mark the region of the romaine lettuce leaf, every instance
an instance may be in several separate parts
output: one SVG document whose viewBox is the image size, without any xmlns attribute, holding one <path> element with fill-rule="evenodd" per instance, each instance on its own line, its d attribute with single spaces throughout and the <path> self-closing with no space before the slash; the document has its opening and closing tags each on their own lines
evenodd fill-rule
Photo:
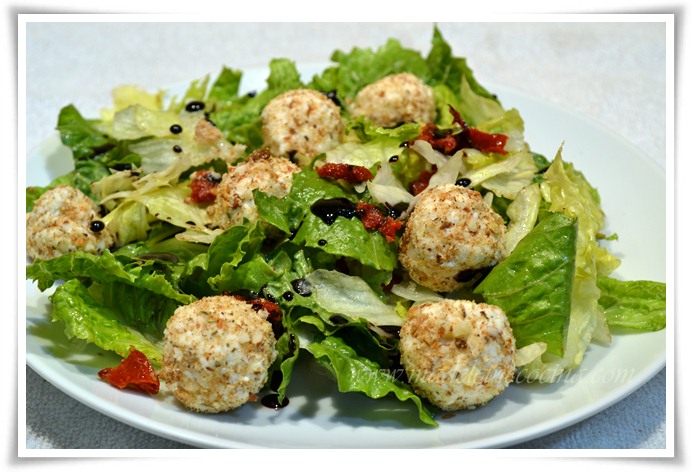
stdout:
<svg viewBox="0 0 691 472">
<path fill-rule="evenodd" d="M 560 213 L 577 221 L 577 227 L 575 256 L 569 256 L 570 263 L 575 263 L 570 299 L 570 309 L 562 354 L 550 350 L 550 342 L 547 343 L 547 352 L 521 368 L 521 372 L 526 378 L 549 382 L 554 382 L 562 372 L 577 367 L 581 362 L 585 351 L 592 341 L 605 343 L 610 341 L 611 336 L 603 310 L 598 303 L 601 293 L 597 285 L 598 271 L 598 260 L 610 255 L 598 245 L 598 235 L 604 226 L 604 214 L 601 208 L 598 192 L 588 182 L 583 175 L 570 164 L 563 163 L 560 148 L 555 158 L 547 171 L 541 184 L 542 195 L 550 205 L 549 209 L 553 212 Z M 616 259 L 612 257 L 607 257 L 606 264 L 610 270 Z M 530 233 L 516 247 L 514 254 L 523 243 L 530 240 Z M 535 343 L 545 341 L 540 339 L 532 339 Z M 537 231 L 541 224 L 540 222 L 533 231 Z M 482 288 L 482 284 L 477 288 L 482 291 Z"/>
<path fill-rule="evenodd" d="M 472 91 L 474 95 L 487 98 L 496 102 L 498 102 L 495 96 L 484 87 L 475 79 L 473 71 L 467 64 L 467 59 L 460 57 L 455 57 L 449 44 L 443 37 L 439 28 L 435 26 L 432 39 L 432 47 L 426 59 L 427 64 L 430 70 L 430 77 L 432 82 L 436 84 L 444 84 L 448 86 L 457 94 L 462 95 L 461 89 L 462 79 L 465 79 L 468 86 Z"/>
<path fill-rule="evenodd" d="M 352 258 L 376 269 L 389 271 L 398 265 L 394 243 L 389 243 L 381 233 L 367 230 L 359 219 L 339 217 L 331 224 L 326 223 L 311 211 L 312 204 L 323 199 L 343 198 L 355 203 L 351 194 L 337 184 L 320 178 L 314 170 L 304 170 L 293 175 L 293 181 L 290 193 L 282 199 L 271 197 L 255 191 L 255 202 L 260 218 L 292 236 L 292 244 L 318 249 L 328 254 Z"/>
<path fill-rule="evenodd" d="M 301 244 L 307 247 L 318 248 L 329 254 L 352 258 L 364 264 L 380 270 L 391 271 L 398 265 L 394 243 L 388 243 L 383 235 L 379 232 L 367 230 L 359 219 L 355 217 L 351 219 L 339 217 L 330 225 L 326 224 L 318 216 L 308 212 L 293 240 L 294 244 Z"/>
<path fill-rule="evenodd" d="M 102 349 L 112 351 L 123 357 L 127 357 L 131 345 L 145 354 L 154 365 L 160 366 L 162 358 L 162 347 L 160 343 L 153 342 L 141 334 L 119 321 L 119 316 L 115 310 L 99 303 L 77 279 L 72 279 L 57 287 L 55 292 L 49 297 L 53 304 L 51 316 L 54 321 L 60 321 L 64 323 L 67 339 L 77 338 L 96 345 Z"/>
<path fill-rule="evenodd" d="M 547 343 L 547 352 L 560 357 L 565 353 L 566 331 L 569 325 L 571 309 L 571 296 L 575 267 L 577 224 L 575 219 L 560 213 L 552 213 L 542 221 L 518 243 L 512 253 L 503 261 L 497 265 L 475 289 L 475 293 L 480 293 L 487 302 L 501 307 L 506 313 L 512 327 L 518 348 L 537 342 Z"/>
<path fill-rule="evenodd" d="M 392 394 L 401 401 L 411 401 L 417 406 L 420 420 L 427 425 L 437 426 L 432 413 L 417 395 L 412 391 L 411 387 L 399 381 L 380 367 L 380 365 L 370 360 L 360 356 L 340 338 L 334 336 L 325 338 L 322 342 L 313 342 L 305 347 L 321 365 L 334 375 L 340 392 L 361 392 L 371 398 L 377 399 Z"/>
<path fill-rule="evenodd" d="M 597 282 L 598 288 L 602 291 L 598 302 L 604 313 L 610 327 L 626 328 L 638 331 L 657 331 L 666 328 L 666 284 L 661 282 L 640 280 L 632 281 L 624 281 L 609 277 L 598 277 Z"/>
<path fill-rule="evenodd" d="M 71 150 L 73 159 L 74 169 L 68 173 L 55 179 L 46 186 L 35 186 L 26 188 L 26 212 L 31 211 L 34 202 L 47 190 L 61 184 L 67 184 L 80 190 L 98 204 L 98 196 L 91 190 L 91 184 L 109 175 L 112 167 L 140 164 L 140 157 L 130 149 L 130 145 L 136 141 L 119 141 L 105 135 L 98 129 L 96 120 L 86 120 L 72 104 L 62 108 L 59 115 L 57 127 L 63 144 Z"/>
<path fill-rule="evenodd" d="M 403 72 L 409 72 L 424 79 L 429 77 L 429 68 L 424 59 L 418 51 L 403 47 L 399 41 L 394 39 L 390 39 L 375 51 L 369 48 L 354 48 L 349 52 L 337 50 L 332 55 L 330 59 L 338 65 L 330 67 L 312 79 L 310 86 L 323 91 L 336 91 L 339 99 L 343 101 L 355 96 L 360 89 L 367 85 L 388 75 Z"/>
<path fill-rule="evenodd" d="M 591 339 L 605 343 L 611 340 L 604 315 L 597 303 L 599 296 L 596 280 L 599 275 L 607 275 L 621 262 L 599 245 L 598 236 L 605 226 L 605 215 L 600 205 L 600 196 L 596 189 L 592 187 L 583 174 L 575 168 L 573 164 L 564 162 L 562 158 L 562 148 L 560 148 L 548 170 L 544 174 L 544 179 L 541 186 L 546 188 L 551 211 L 559 211 L 578 219 L 578 233 L 576 269 L 572 318 L 580 328 L 580 334 L 570 333 L 580 339 L 579 347 L 573 356 L 573 362 L 570 367 L 580 364 L 584 352 Z M 606 265 L 608 274 L 599 274 L 597 270 Z"/>
<path fill-rule="evenodd" d="M 160 263 L 155 260 L 140 260 L 124 258 L 124 262 L 107 250 L 99 256 L 79 251 L 63 255 L 53 259 L 45 260 L 35 260 L 32 265 L 26 267 L 26 277 L 37 282 L 39 290 L 44 291 L 60 280 L 82 279 L 95 283 L 124 283 L 148 290 L 153 293 L 167 297 L 180 303 L 188 304 L 197 299 L 194 295 L 183 293 L 179 291 L 176 285 L 177 281 L 168 278 L 165 271 L 161 271 Z"/>
<path fill-rule="evenodd" d="M 209 116 L 218 128 L 222 130 L 226 139 L 231 142 L 243 144 L 252 149 L 261 147 L 263 143 L 261 132 L 262 123 L 260 114 L 265 105 L 272 99 L 285 91 L 304 87 L 299 73 L 293 61 L 281 58 L 272 60 L 269 65 L 269 75 L 266 82 L 267 86 L 261 91 L 242 96 L 237 96 L 241 74 L 225 68 L 213 85 L 209 94 Z"/>
</svg>

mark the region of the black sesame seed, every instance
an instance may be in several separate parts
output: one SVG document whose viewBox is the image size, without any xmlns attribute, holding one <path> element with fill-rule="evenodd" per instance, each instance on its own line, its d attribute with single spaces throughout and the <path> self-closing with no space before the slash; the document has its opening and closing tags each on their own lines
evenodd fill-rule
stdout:
<svg viewBox="0 0 691 472">
<path fill-rule="evenodd" d="M 283 293 L 282 298 L 287 301 L 291 301 L 293 298 L 293 293 L 289 291 L 285 291 L 287 292 Z"/>
<path fill-rule="evenodd" d="M 396 155 L 389 157 L 389 162 L 393 163 L 398 161 L 399 157 Z"/>
<path fill-rule="evenodd" d="M 470 186 L 471 182 L 471 180 L 467 178 L 461 178 L 457 180 L 455 184 L 459 186 L 466 187 Z"/>
<path fill-rule="evenodd" d="M 173 147 L 173 151 L 176 153 L 180 153 L 182 152 L 182 148 L 178 145 L 174 145 Z"/>
<path fill-rule="evenodd" d="M 257 92 L 255 91 L 251 91 L 247 93 L 247 97 L 252 98 L 256 96 Z"/>
<path fill-rule="evenodd" d="M 327 241 L 325 239 L 321 239 L 318 241 L 318 245 L 320 246 L 324 246 L 327 245 Z"/>
<path fill-rule="evenodd" d="M 97 220 L 90 222 L 89 229 L 93 232 L 98 232 L 102 231 L 105 227 L 105 225 L 102 221 L 98 220 Z"/>
<path fill-rule="evenodd" d="M 182 127 L 178 124 L 173 124 L 170 128 L 170 132 L 174 134 L 180 134 L 182 131 Z"/>
<path fill-rule="evenodd" d="M 185 110 L 189 112 L 195 112 L 200 111 L 204 109 L 205 105 L 203 102 L 199 101 L 193 101 L 191 102 L 190 102 L 186 105 Z"/>
</svg>

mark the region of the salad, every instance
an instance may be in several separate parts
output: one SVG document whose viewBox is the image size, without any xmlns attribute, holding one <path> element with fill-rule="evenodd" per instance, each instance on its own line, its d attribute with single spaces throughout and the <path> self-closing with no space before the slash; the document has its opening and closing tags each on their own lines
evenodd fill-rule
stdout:
<svg viewBox="0 0 691 472">
<path fill-rule="evenodd" d="M 358 392 L 373 398 L 394 397 L 418 410 L 421 424 L 434 425 L 440 410 L 478 407 L 500 393 L 514 377 L 550 383 L 579 366 L 590 342 L 607 343 L 615 330 L 653 331 L 665 328 L 665 284 L 651 281 L 622 281 L 615 276 L 620 261 L 604 248 L 603 241 L 616 242 L 616 234 L 603 234 L 605 216 L 597 191 L 566 157 L 566 148 L 539 154 L 524 141 L 522 117 L 483 86 L 435 28 L 428 56 L 405 48 L 393 38 L 376 50 L 334 51 L 331 65 L 305 83 L 292 60 L 272 60 L 265 89 L 239 95 L 242 73 L 229 68 L 191 83 L 183 96 L 170 99 L 129 85 L 115 89 L 112 107 L 89 119 L 69 104 L 60 111 L 57 129 L 74 158 L 74 170 L 43 187 L 26 188 L 28 276 L 43 291 L 53 286 L 51 318 L 63 324 L 66 335 L 121 355 L 129 364 L 148 363 L 144 385 L 157 385 L 158 377 L 171 389 L 194 391 L 182 378 L 206 393 L 179 400 L 192 410 L 205 411 L 204 396 L 220 395 L 227 409 L 261 398 L 279 409 L 290 396 L 292 371 L 299 357 L 309 357 L 331 374 L 341 392 Z M 241 355 L 219 354 L 235 375 L 248 372 L 237 360 L 256 358 L 259 374 L 242 394 L 241 381 L 203 374 L 208 364 L 173 354 L 186 350 L 188 333 L 196 354 L 216 352 L 194 328 L 199 313 L 228 313 L 212 320 Z M 447 376 L 432 386 L 416 369 L 432 359 L 427 375 L 444 369 L 444 359 L 462 363 L 462 380 Z M 428 322 L 448 334 L 432 340 L 415 335 Z M 263 352 L 241 350 L 243 335 Z M 316 128 L 300 128 L 312 113 L 318 116 Z M 474 347 L 467 340 L 482 331 L 484 342 Z M 239 330 L 238 312 L 253 323 Z M 486 375 L 502 373 L 490 389 Z M 438 351 L 421 349 L 443 340 Z M 380 96 L 395 96 L 391 102 L 377 102 Z M 441 225 L 426 232 L 433 220 Z"/>
</svg>

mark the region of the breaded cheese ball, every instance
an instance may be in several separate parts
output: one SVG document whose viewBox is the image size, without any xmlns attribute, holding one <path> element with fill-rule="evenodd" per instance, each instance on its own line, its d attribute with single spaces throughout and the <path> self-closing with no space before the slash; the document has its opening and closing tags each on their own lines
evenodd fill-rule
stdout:
<svg viewBox="0 0 691 472">
<path fill-rule="evenodd" d="M 344 130 L 344 124 L 340 114 L 340 107 L 325 95 L 317 91 L 309 89 L 296 89 L 284 93 L 274 98 L 266 105 L 261 114 L 264 145 L 276 156 L 290 157 L 302 167 L 308 165 L 312 158 L 335 147 L 340 143 Z"/>
<path fill-rule="evenodd" d="M 447 184 L 428 189 L 421 193 L 407 221 L 400 241 L 399 260 L 414 282 L 438 292 L 448 292 L 460 288 L 471 279 L 480 270 L 493 267 L 506 257 L 506 246 L 505 239 L 506 227 L 502 218 L 485 201 L 478 191 L 452 184 Z"/>
<path fill-rule="evenodd" d="M 292 186 L 292 180 L 293 174 L 300 171 L 300 167 L 283 157 L 274 157 L 265 148 L 252 153 L 245 161 L 228 168 L 217 187 L 215 201 L 206 209 L 213 224 L 223 229 L 236 225 L 242 224 L 245 217 L 254 222 L 258 219 L 258 212 L 254 202 L 253 190 L 259 190 L 270 195 L 281 198 L 288 194 Z"/>
<path fill-rule="evenodd" d="M 515 339 L 507 318 L 502 309 L 496 306 L 464 300 L 445 300 L 414 306 L 409 310 L 400 332 L 400 345 L 401 361 L 415 392 L 443 410 L 450 411 L 475 408 L 485 404 L 498 395 L 512 382 L 515 371 Z"/>
<path fill-rule="evenodd" d="M 353 103 L 349 108 L 350 112 L 353 116 L 364 116 L 378 126 L 391 127 L 410 122 L 433 122 L 436 114 L 436 107 L 432 89 L 416 76 L 409 73 L 400 73 L 387 76 L 365 87 L 357 94 Z"/>
<path fill-rule="evenodd" d="M 60 185 L 47 191 L 37 199 L 31 212 L 26 215 L 26 237 L 27 255 L 33 259 L 49 259 L 77 251 L 83 251 L 94 254 L 99 254 L 114 245 L 114 238 L 111 232 L 100 220 L 100 211 L 98 206 L 80 190 L 67 185 Z"/>
<path fill-rule="evenodd" d="M 216 413 L 231 410 L 257 398 L 257 394 L 267 382 L 269 369 L 277 355 L 275 337 L 265 309 L 255 310 L 252 305 L 236 297 L 221 295 L 202 298 L 190 304 L 178 308 L 167 322 L 164 335 L 161 377 L 175 397 L 190 410 L 207 413 Z"/>
</svg>

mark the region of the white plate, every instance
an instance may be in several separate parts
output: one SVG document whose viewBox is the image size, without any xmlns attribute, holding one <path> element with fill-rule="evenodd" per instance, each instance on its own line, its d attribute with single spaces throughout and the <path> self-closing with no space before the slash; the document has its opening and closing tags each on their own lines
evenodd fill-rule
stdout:
<svg viewBox="0 0 691 472">
<path fill-rule="evenodd" d="M 422 426 L 412 405 L 391 400 L 372 400 L 355 393 L 339 394 L 334 383 L 308 362 L 300 362 L 288 390 L 290 405 L 278 412 L 253 403 L 226 414 L 211 415 L 193 414 L 181 408 L 163 386 L 157 397 L 114 389 L 97 377 L 98 369 L 118 363 L 117 357 L 88 346 L 77 354 L 63 337 L 60 326 L 48 322 L 48 293 L 41 293 L 27 280 L 26 363 L 54 386 L 86 405 L 133 427 L 190 445 L 209 448 L 265 447 L 280 448 L 409 448 L 448 447 L 484 448 L 510 446 L 564 428 L 607 408 L 643 385 L 664 367 L 666 355 L 666 330 L 653 333 L 617 335 L 610 346 L 590 346 L 580 367 L 552 385 L 514 384 L 483 408 L 438 418 L 439 428 Z M 490 86 L 507 108 L 517 107 L 526 122 L 526 138 L 533 149 L 551 159 L 563 141 L 563 159 L 573 162 L 599 191 L 608 219 L 608 229 L 619 234 L 619 240 L 608 244 L 613 253 L 624 260 L 616 274 L 622 278 L 665 281 L 665 172 L 641 151 L 598 124 L 546 102 L 497 86 Z M 69 170 L 70 154 L 55 136 L 28 154 L 26 184 L 42 184 Z M 261 72 L 249 75 L 251 84 L 265 75 Z"/>
</svg>

